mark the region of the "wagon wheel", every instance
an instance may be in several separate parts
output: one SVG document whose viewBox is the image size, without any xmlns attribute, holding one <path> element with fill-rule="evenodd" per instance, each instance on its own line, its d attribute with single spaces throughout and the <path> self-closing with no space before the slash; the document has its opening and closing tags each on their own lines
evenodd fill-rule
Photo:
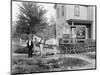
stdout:
<svg viewBox="0 0 100 75">
<path fill-rule="evenodd" d="M 60 45 L 59 48 L 61 54 L 66 54 L 67 52 L 67 47 L 63 45 Z"/>
<path fill-rule="evenodd" d="M 67 54 L 75 53 L 76 55 L 75 49 L 76 49 L 74 45 L 73 46 L 69 46 L 67 52 Z"/>
<path fill-rule="evenodd" d="M 75 53 L 76 55 L 75 49 L 76 49 L 74 45 L 73 45 L 67 44 L 69 45 L 61 45 L 61 48 L 59 49 L 64 48 L 66 49 L 66 54 L 68 54 Z"/>
</svg>

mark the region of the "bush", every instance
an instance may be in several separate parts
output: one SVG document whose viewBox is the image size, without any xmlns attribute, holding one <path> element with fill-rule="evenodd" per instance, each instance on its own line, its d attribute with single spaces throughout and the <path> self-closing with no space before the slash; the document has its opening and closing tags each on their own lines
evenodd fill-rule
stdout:
<svg viewBox="0 0 100 75">
<path fill-rule="evenodd" d="M 87 54 L 86 56 L 91 59 L 96 59 L 96 55 L 94 54 Z"/>
<path fill-rule="evenodd" d="M 22 53 L 27 54 L 28 53 L 28 49 L 25 47 L 23 47 L 25 48 L 17 49 L 13 52 L 18 53 Z"/>
<path fill-rule="evenodd" d="M 22 46 L 17 43 L 12 43 L 12 52 L 17 51 L 15 50 L 20 49 L 24 47 Z"/>
<path fill-rule="evenodd" d="M 76 49 L 75 47 L 76 52 L 80 53 L 83 52 L 92 52 L 96 50 L 96 46 L 94 41 L 93 43 L 91 40 L 91 43 L 89 42 L 82 44 L 76 44 Z"/>
</svg>

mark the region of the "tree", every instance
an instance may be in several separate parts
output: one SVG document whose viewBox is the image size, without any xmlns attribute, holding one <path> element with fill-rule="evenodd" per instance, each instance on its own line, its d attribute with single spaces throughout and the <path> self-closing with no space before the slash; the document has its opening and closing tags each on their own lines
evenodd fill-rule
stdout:
<svg viewBox="0 0 100 75">
<path fill-rule="evenodd" d="M 51 38 L 55 38 L 56 36 L 56 24 L 54 22 L 54 24 L 46 26 L 46 28 L 41 32 L 37 33 L 37 36 L 41 37 L 42 39 L 47 40 Z"/>
<path fill-rule="evenodd" d="M 43 27 L 44 29 L 47 24 L 47 20 L 45 16 L 44 18 L 44 16 L 47 11 L 43 8 L 44 7 L 36 4 L 37 3 L 27 2 L 23 2 L 21 6 L 19 6 L 20 15 L 19 13 L 18 16 L 18 21 L 15 23 L 17 23 L 16 26 L 16 32 L 19 34 L 23 34 L 24 33 L 28 34 L 31 33 L 35 33 L 43 29 Z"/>
</svg>

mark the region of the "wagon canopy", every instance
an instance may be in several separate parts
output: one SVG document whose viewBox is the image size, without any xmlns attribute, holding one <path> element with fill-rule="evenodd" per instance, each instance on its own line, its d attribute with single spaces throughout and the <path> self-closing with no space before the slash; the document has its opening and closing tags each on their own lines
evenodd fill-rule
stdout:
<svg viewBox="0 0 100 75">
<path fill-rule="evenodd" d="M 57 45 L 58 44 L 58 40 L 55 38 L 50 38 L 52 39 L 48 39 L 45 43 L 45 44 L 52 45 Z"/>
</svg>

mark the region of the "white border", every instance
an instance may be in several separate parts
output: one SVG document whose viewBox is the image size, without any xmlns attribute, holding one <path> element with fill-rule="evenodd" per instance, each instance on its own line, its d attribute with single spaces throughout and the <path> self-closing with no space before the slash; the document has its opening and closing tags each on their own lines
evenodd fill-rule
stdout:
<svg viewBox="0 0 100 75">
<path fill-rule="evenodd" d="M 10 14 L 10 0 L 1 0 L 0 9 L 1 7 L 0 12 L 0 75 L 9 75 L 10 73 L 10 48 L 11 50 L 10 45 L 10 30 L 11 30 L 10 26 L 11 28 L 10 23 L 10 17 L 11 19 Z M 50 2 L 65 3 L 78 4 L 97 5 L 97 26 L 98 24 L 97 29 L 98 34 L 97 47 L 97 70 L 93 70 L 77 71 L 61 72 L 57 72 L 45 73 L 41 73 L 41 75 L 45 75 L 49 74 L 47 75 L 53 75 L 51 74 L 56 75 L 67 75 L 65 74 L 70 75 L 81 75 L 79 74 L 84 75 L 100 75 L 100 46 L 99 48 L 100 42 L 98 41 L 100 41 L 99 37 L 100 39 L 99 29 L 100 31 L 99 27 L 100 29 L 100 0 L 31 0 L 32 1 L 37 1 L 46 2 Z M 26 74 L 29 75 L 33 75 L 31 74 Z M 30 1 L 28 0 L 26 0 L 28 1 Z M 39 72 L 38 74 L 40 74 Z"/>
</svg>

